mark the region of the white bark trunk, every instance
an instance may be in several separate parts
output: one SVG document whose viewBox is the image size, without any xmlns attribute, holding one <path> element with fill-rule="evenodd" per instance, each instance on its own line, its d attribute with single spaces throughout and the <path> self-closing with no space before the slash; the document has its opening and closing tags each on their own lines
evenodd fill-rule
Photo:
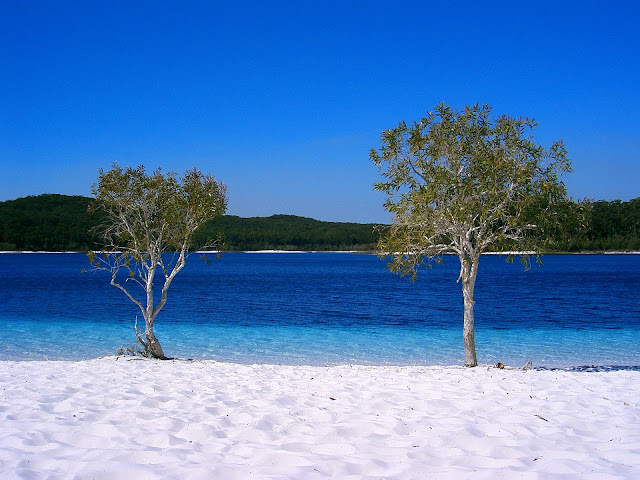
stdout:
<svg viewBox="0 0 640 480">
<path fill-rule="evenodd" d="M 474 310 L 475 301 L 474 300 L 474 291 L 479 262 L 479 258 L 467 259 L 469 258 L 460 258 L 461 264 L 461 275 L 464 304 L 463 338 L 465 353 L 465 358 L 464 365 L 468 367 L 473 367 L 477 366 L 477 359 L 475 343 Z"/>
<path fill-rule="evenodd" d="M 152 256 L 150 260 L 146 281 L 146 307 L 144 312 L 145 324 L 145 333 L 144 331 L 145 341 L 144 346 L 148 349 L 149 353 L 155 358 L 164 360 L 169 358 L 164 353 L 159 341 L 156 337 L 153 330 L 154 322 L 155 318 L 159 312 L 160 308 L 154 308 L 154 301 L 153 284 L 155 276 L 155 271 L 158 259 Z"/>
<path fill-rule="evenodd" d="M 151 321 L 151 325 L 147 324 L 145 331 L 145 336 L 147 344 L 149 351 L 153 357 L 159 359 L 164 360 L 168 359 L 164 353 L 160 344 L 153 332 L 153 324 Z"/>
<path fill-rule="evenodd" d="M 145 286 L 147 302 L 146 307 L 143 311 L 145 322 L 144 342 L 139 338 L 141 342 L 149 351 L 154 358 L 163 359 L 168 359 L 164 353 L 159 341 L 156 337 L 153 330 L 154 322 L 155 318 L 164 306 L 167 300 L 168 290 L 173 279 L 185 265 L 185 256 L 187 247 L 185 242 L 182 248 L 179 257 L 170 274 L 165 273 L 164 282 L 161 294 L 161 298 L 157 305 L 154 305 L 155 300 L 153 290 L 153 284 L 155 276 L 155 268 L 162 259 L 151 258 Z"/>
</svg>

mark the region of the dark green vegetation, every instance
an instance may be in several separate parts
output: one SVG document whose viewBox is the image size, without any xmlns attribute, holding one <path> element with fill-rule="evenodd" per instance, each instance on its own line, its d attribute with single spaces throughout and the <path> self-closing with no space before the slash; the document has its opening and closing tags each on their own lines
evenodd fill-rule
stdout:
<svg viewBox="0 0 640 480">
<path fill-rule="evenodd" d="M 321 251 L 344 250 L 356 250 L 361 251 L 374 250 L 378 237 L 373 224 L 324 222 L 308 218 L 289 215 L 275 215 L 268 217 L 241 218 L 236 216 L 226 216 L 208 223 L 195 234 L 194 247 L 201 248 L 207 243 L 207 239 L 215 239 L 218 235 L 223 234 L 224 249 L 241 251 L 274 249 L 281 250 L 317 250 Z"/>
<path fill-rule="evenodd" d="M 369 251 L 374 249 L 378 238 L 372 224 L 334 223 L 287 215 L 275 215 L 271 217 L 245 218 L 225 216 L 207 224 L 194 236 L 194 246 L 199 248 L 208 242 L 204 239 L 215 239 L 219 231 L 224 233 L 225 249 L 231 250 L 289 249 L 302 250 L 352 250 Z M 100 249 L 97 235 L 90 233 L 90 229 L 101 221 L 100 212 L 90 215 L 86 212 L 93 199 L 87 197 L 46 194 L 0 202 L 0 250 L 86 251 L 90 249 Z M 627 202 L 615 201 L 596 201 L 592 203 L 586 230 L 579 238 L 569 235 L 559 242 L 562 251 L 640 250 L 640 197 Z"/>
<path fill-rule="evenodd" d="M 610 202 L 598 201 L 593 203 L 587 235 L 583 242 L 573 246 L 574 249 L 583 249 L 600 251 L 613 250 L 640 250 L 640 197 L 626 202 L 622 202 L 618 200 Z"/>
<path fill-rule="evenodd" d="M 274 215 L 269 217 L 242 218 L 235 216 L 225 216 L 208 222 L 195 233 L 192 247 L 197 249 L 205 247 L 223 233 L 224 249 L 231 251 L 272 249 L 293 250 L 374 250 L 379 235 L 374 232 L 374 225 L 370 224 L 324 222 L 312 219 L 287 215 Z M 91 215 L 86 212 L 93 200 L 87 197 L 46 194 L 0 202 L 0 250 L 18 250 L 77 251 L 100 250 L 99 236 L 90 231 L 104 219 L 100 210 Z"/>
<path fill-rule="evenodd" d="M 80 196 L 69 196 L 54 194 L 45 194 L 37 196 L 31 196 L 8 201 L 0 202 L 0 250 L 57 251 L 85 251 L 96 248 L 99 236 L 90 230 L 104 218 L 102 214 L 89 215 L 87 210 L 93 199 Z"/>
</svg>

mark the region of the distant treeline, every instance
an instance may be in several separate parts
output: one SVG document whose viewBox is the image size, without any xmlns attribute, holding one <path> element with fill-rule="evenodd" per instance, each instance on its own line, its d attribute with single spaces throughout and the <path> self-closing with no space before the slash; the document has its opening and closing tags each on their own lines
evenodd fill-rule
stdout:
<svg viewBox="0 0 640 480">
<path fill-rule="evenodd" d="M 224 249 L 241 251 L 274 249 L 283 250 L 318 250 L 322 251 L 341 250 L 354 250 L 363 251 L 375 249 L 379 234 L 374 231 L 375 224 L 325 222 L 303 217 L 288 215 L 275 215 L 268 217 L 243 218 L 228 215 L 209 222 L 197 231 L 194 237 L 194 248 L 203 248 L 220 237 L 224 245 Z"/>
<path fill-rule="evenodd" d="M 31 196 L 8 201 L 0 202 L 0 250 L 61 251 L 87 251 L 97 246 L 98 237 L 90 232 L 102 219 L 101 214 L 89 215 L 87 209 L 93 199 L 80 196 L 69 196 L 54 194 L 45 194 L 37 196 Z"/>
<path fill-rule="evenodd" d="M 217 246 L 232 251 L 275 249 L 280 250 L 345 250 L 368 251 L 374 250 L 379 235 L 372 224 L 325 222 L 307 218 L 288 215 L 274 215 L 269 217 L 242 218 L 235 216 L 225 216 L 207 223 L 195 234 L 193 248 L 198 249 L 213 245 L 218 240 Z M 104 219 L 99 212 L 90 215 L 87 210 L 93 199 L 87 197 L 46 194 L 0 202 L 0 250 L 61 251 L 83 251 L 100 249 L 100 241 L 92 229 Z M 627 202 L 615 201 L 596 201 L 591 204 L 585 229 L 577 236 L 566 235 L 559 243 L 562 251 L 640 250 L 640 197 Z"/>
<path fill-rule="evenodd" d="M 585 236 L 574 240 L 571 244 L 571 250 L 603 251 L 620 250 L 629 250 L 640 251 L 640 197 L 626 202 L 618 200 L 609 202 L 605 201 L 596 201 L 591 204 Z"/>
<path fill-rule="evenodd" d="M 378 238 L 373 224 L 325 222 L 308 218 L 286 215 L 274 215 L 270 217 L 242 218 L 235 216 L 225 216 L 209 222 L 196 232 L 193 245 L 194 250 L 212 246 L 232 251 L 273 249 L 292 250 L 352 250 L 365 251 L 374 249 Z M 93 214 L 88 214 L 88 207 L 93 201 L 88 197 L 45 194 L 0 202 L 0 250 L 57 251 L 78 251 L 99 250 L 101 246 L 99 237 L 91 230 L 104 219 L 99 211 Z"/>
</svg>

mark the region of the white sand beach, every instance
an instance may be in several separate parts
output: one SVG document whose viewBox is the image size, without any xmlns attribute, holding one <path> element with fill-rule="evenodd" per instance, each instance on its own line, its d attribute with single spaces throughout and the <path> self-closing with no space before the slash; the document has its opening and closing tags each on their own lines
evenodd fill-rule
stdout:
<svg viewBox="0 0 640 480">
<path fill-rule="evenodd" d="M 110 357 L 88 361 L 68 362 L 0 362 L 0 479 L 325 479 L 559 479 L 640 479 L 640 371 L 585 372 L 504 370 L 493 368 L 353 366 L 309 367 L 228 364 L 211 361 L 154 361 Z"/>
</svg>

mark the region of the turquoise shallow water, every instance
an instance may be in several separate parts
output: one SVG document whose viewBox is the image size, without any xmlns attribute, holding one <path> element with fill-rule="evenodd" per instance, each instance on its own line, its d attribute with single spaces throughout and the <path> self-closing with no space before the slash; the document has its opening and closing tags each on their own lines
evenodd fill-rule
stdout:
<svg viewBox="0 0 640 480">
<path fill-rule="evenodd" d="M 462 335 L 462 298 L 457 280 L 457 259 L 447 258 L 444 265 L 422 272 L 416 284 L 387 272 L 384 261 L 370 255 L 316 253 L 294 254 L 252 254 L 230 253 L 207 264 L 194 254 L 171 288 L 169 302 L 157 320 L 156 332 L 167 354 L 185 358 L 204 358 L 245 363 L 314 364 L 359 363 L 364 364 L 461 364 L 463 360 Z M 558 367 L 588 365 L 640 366 L 640 338 L 639 255 L 557 255 L 544 257 L 545 265 L 525 272 L 518 263 L 508 264 L 499 256 L 482 257 L 476 292 L 476 339 L 479 361 L 520 366 L 530 360 L 537 366 Z M 82 273 L 88 262 L 82 254 L 2 254 L 0 264 L 0 359 L 85 359 L 114 353 L 118 347 L 132 345 L 136 308 L 122 293 L 108 285 L 108 278 L 102 273 Z"/>
</svg>

